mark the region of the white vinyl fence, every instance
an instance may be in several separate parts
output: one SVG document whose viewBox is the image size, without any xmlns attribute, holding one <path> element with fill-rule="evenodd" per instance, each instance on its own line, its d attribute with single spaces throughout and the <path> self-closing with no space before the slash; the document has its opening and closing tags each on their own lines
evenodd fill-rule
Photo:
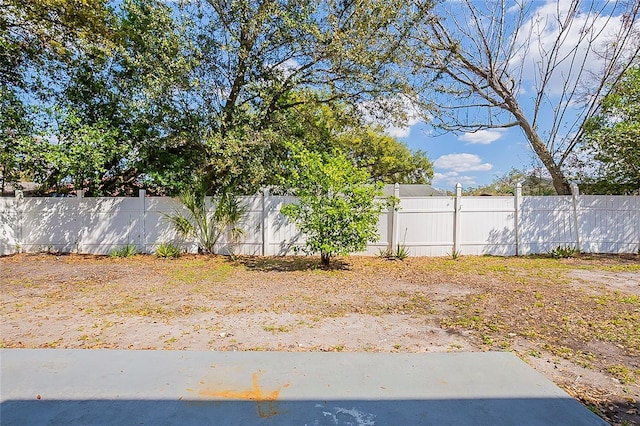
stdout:
<svg viewBox="0 0 640 426">
<path fill-rule="evenodd" d="M 583 252 L 604 253 L 637 253 L 640 249 L 640 196 L 564 196 L 522 197 L 519 187 L 515 196 L 497 197 L 462 197 L 459 185 L 455 196 L 400 197 L 399 209 L 382 212 L 378 226 L 380 241 L 369 245 L 364 254 L 378 254 L 381 249 L 404 245 L 412 256 L 445 256 L 455 252 L 462 254 L 522 255 L 548 252 L 558 246 L 576 248 Z M 20 196 L 0 198 L 0 255 L 21 252 L 53 251 L 104 254 L 127 244 L 135 244 L 142 252 L 153 252 L 155 247 L 162 242 L 181 243 L 186 250 L 195 251 L 194 243 L 179 241 L 164 215 L 182 207 L 175 199 L 160 197 L 147 197 L 142 190 L 139 198 L 84 198 L 81 193 L 77 198 L 24 198 Z M 218 243 L 217 252 L 253 255 L 284 255 L 292 253 L 292 246 L 303 243 L 303 237 L 280 212 L 281 206 L 296 201 L 292 197 L 274 196 L 265 191 L 262 195 L 241 198 L 249 209 L 244 223 L 245 235 L 238 245 L 230 246 L 224 238 Z M 395 186 L 396 195 L 401 195 L 400 186 Z"/>
</svg>

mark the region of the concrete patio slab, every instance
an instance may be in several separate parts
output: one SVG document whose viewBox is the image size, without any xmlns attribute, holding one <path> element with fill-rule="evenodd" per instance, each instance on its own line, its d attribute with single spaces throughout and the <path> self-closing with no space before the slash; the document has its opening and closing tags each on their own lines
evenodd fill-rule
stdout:
<svg viewBox="0 0 640 426">
<path fill-rule="evenodd" d="M 6 425 L 70 424 L 81 425 L 202 425 L 206 424 L 225 425 L 557 425 L 607 425 L 603 421 L 511 353 L 439 353 L 417 354 L 146 351 L 92 350 L 36 350 L 6 349 L 0 351 L 0 424 Z"/>
</svg>

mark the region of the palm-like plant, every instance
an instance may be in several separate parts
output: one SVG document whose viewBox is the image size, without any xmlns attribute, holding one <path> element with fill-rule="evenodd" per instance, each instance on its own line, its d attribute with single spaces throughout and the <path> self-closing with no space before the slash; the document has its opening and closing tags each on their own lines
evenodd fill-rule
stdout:
<svg viewBox="0 0 640 426">
<path fill-rule="evenodd" d="M 164 215 L 180 236 L 186 239 L 192 238 L 196 240 L 200 251 L 204 253 L 213 254 L 215 245 L 224 233 L 228 232 L 231 247 L 239 241 L 245 233 L 242 224 L 247 211 L 246 207 L 242 205 L 235 195 L 226 193 L 216 197 L 207 197 L 207 186 L 201 181 L 181 191 L 178 198 L 187 210 L 186 214 L 183 210 L 177 210 L 172 214 Z"/>
</svg>

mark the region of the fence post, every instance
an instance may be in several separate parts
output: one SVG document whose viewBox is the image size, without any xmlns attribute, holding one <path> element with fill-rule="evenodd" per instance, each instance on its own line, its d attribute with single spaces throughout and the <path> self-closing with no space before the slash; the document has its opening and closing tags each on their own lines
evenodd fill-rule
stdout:
<svg viewBox="0 0 640 426">
<path fill-rule="evenodd" d="M 23 246 L 22 248 L 23 240 L 23 213 L 22 215 L 23 208 L 23 204 L 24 196 L 23 191 L 19 190 L 15 190 L 15 198 L 16 220 L 16 227 L 15 231 L 16 239 L 16 250 L 18 253 L 23 252 Z"/>
<path fill-rule="evenodd" d="M 140 241 L 141 249 L 143 253 L 147 253 L 146 246 L 145 241 L 146 243 L 146 231 L 145 227 L 146 209 L 146 190 L 142 189 L 139 189 L 138 198 L 139 196 L 139 217 L 140 223 L 139 227 L 140 233 Z"/>
<path fill-rule="evenodd" d="M 83 235 L 85 230 L 85 226 L 84 219 L 86 216 L 82 210 L 82 204 L 84 196 L 84 190 L 80 189 L 76 191 L 76 196 L 78 203 L 76 214 L 77 216 L 76 222 L 78 226 L 78 232 L 77 237 L 75 242 L 76 248 L 76 253 L 82 253 L 82 245 Z"/>
<path fill-rule="evenodd" d="M 391 213 L 391 217 L 392 225 L 390 230 L 391 234 L 389 240 L 389 251 L 394 251 L 394 250 L 398 243 L 398 214 L 400 198 L 399 195 L 399 184 L 395 182 L 394 187 L 394 203 L 388 208 L 392 209 Z"/>
<path fill-rule="evenodd" d="M 522 199 L 522 185 L 519 181 L 516 186 L 514 205 L 514 220 L 515 242 L 515 252 L 516 256 L 520 256 L 520 244 L 519 227 L 520 211 Z"/>
<path fill-rule="evenodd" d="M 453 232 L 454 236 L 452 256 L 453 255 L 459 254 L 460 238 L 460 211 L 461 207 L 462 187 L 461 183 L 456 183 L 456 195 L 454 203 L 454 228 Z"/>
<path fill-rule="evenodd" d="M 576 241 L 576 249 L 581 253 L 581 245 L 579 231 L 578 208 L 578 201 L 577 199 L 579 195 L 579 189 L 577 183 L 571 183 L 572 206 L 573 208 L 574 225 Z"/>
<path fill-rule="evenodd" d="M 268 198 L 270 197 L 270 193 L 269 188 L 264 188 L 262 194 L 262 255 L 265 256 L 269 255 L 269 244 L 270 226 L 268 206 Z"/>
</svg>

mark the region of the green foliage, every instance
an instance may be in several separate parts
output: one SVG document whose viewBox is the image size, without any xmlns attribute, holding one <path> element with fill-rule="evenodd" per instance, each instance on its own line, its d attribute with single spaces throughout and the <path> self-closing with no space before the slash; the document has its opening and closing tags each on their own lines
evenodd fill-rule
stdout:
<svg viewBox="0 0 640 426">
<path fill-rule="evenodd" d="M 401 244 L 397 244 L 395 251 L 392 249 L 388 248 L 384 250 L 380 249 L 378 255 L 380 257 L 391 260 L 403 260 L 409 257 L 409 250 L 406 246 Z"/>
<path fill-rule="evenodd" d="M 559 259 L 562 258 L 567 258 L 572 257 L 580 253 L 577 248 L 568 246 L 560 246 L 560 245 L 555 248 L 549 251 L 549 255 L 553 258 Z"/>
<path fill-rule="evenodd" d="M 171 243 L 163 242 L 157 246 L 155 251 L 155 255 L 160 258 L 176 258 L 180 257 L 182 253 L 179 247 Z"/>
<path fill-rule="evenodd" d="M 298 202 L 284 206 L 281 212 L 292 220 L 306 237 L 304 252 L 311 254 L 320 253 L 323 265 L 329 264 L 331 257 L 364 250 L 368 242 L 378 241 L 377 224 L 383 204 L 375 198 L 381 195 L 381 184 L 371 183 L 367 171 L 356 167 L 343 155 L 329 156 L 292 146 L 291 164 L 293 171 L 292 181 L 294 195 L 298 196 Z"/>
<path fill-rule="evenodd" d="M 2 134 L 11 134 L 11 142 L 2 140 L 2 180 L 9 182 L 25 177 L 42 184 L 47 191 L 70 183 L 92 195 L 122 195 L 144 186 L 149 193 L 175 195 L 187 187 L 193 175 L 204 174 L 218 192 L 251 193 L 278 180 L 288 153 L 284 141 L 305 139 L 303 134 L 292 137 L 291 123 L 305 115 L 303 132 L 310 136 L 308 149 L 328 153 L 341 152 L 385 182 L 421 182 L 431 180 L 432 168 L 423 153 L 409 151 L 404 145 L 374 129 L 361 130 L 360 107 L 369 108 L 385 118 L 407 119 L 402 107 L 375 103 L 408 91 L 407 77 L 398 72 L 397 55 L 414 20 L 426 16 L 430 3 L 416 7 L 412 2 L 372 0 L 357 2 L 287 0 L 280 2 L 254 0 L 191 2 L 167 2 L 160 0 L 124 0 L 116 3 L 103 0 L 8 0 L 0 17 L 0 82 L 12 104 L 11 123 L 3 123 Z M 327 115 L 334 107 L 343 109 L 333 126 L 320 115 L 312 120 L 319 107 Z"/>
<path fill-rule="evenodd" d="M 592 163 L 584 164 L 584 170 L 581 177 L 583 184 L 581 188 L 585 193 L 626 194 L 638 193 L 640 187 L 640 64 L 628 69 L 622 78 L 603 99 L 600 106 L 600 113 L 587 121 L 583 127 L 584 133 L 584 152 L 596 161 L 596 168 L 594 172 Z"/>
<path fill-rule="evenodd" d="M 24 87 L 28 81 L 22 73 L 32 64 L 41 64 L 48 59 L 52 60 L 65 61 L 80 47 L 98 43 L 108 43 L 110 36 L 111 11 L 106 0 L 5 0 L 2 5 L 2 13 L 0 17 L 0 81 L 3 85 Z"/>
<path fill-rule="evenodd" d="M 129 243 L 119 248 L 113 249 L 110 253 L 110 257 L 115 258 L 127 258 L 139 254 L 139 250 L 137 248 L 135 244 Z"/>
<path fill-rule="evenodd" d="M 404 245 L 398 244 L 396 248 L 395 255 L 396 259 L 403 260 L 409 257 L 409 252 L 408 248 Z"/>
<path fill-rule="evenodd" d="M 387 183 L 416 184 L 429 184 L 433 176 L 433 166 L 427 158 L 425 153 L 421 151 L 412 152 L 405 144 L 390 136 L 382 134 L 380 129 L 369 127 L 364 129 L 360 128 L 340 136 L 338 144 L 341 150 L 359 166 L 366 169 L 373 179 Z"/>
<path fill-rule="evenodd" d="M 214 254 L 215 245 L 224 233 L 228 233 L 229 239 L 232 245 L 237 243 L 245 233 L 241 226 L 246 214 L 246 207 L 241 204 L 238 198 L 231 194 L 220 194 L 215 198 L 207 196 L 209 186 L 201 180 L 197 180 L 193 185 L 186 188 L 181 192 L 178 198 L 187 210 L 186 214 L 181 210 L 177 210 L 172 214 L 165 215 L 166 219 L 171 223 L 178 234 L 185 239 L 195 238 L 201 252 Z"/>
<path fill-rule="evenodd" d="M 463 195 L 515 195 L 517 183 L 522 183 L 522 194 L 525 196 L 544 196 L 556 194 L 551 178 L 547 178 L 548 174 L 539 166 L 527 172 L 514 169 L 503 175 L 498 177 L 490 184 L 473 188 L 469 188 L 463 191 Z"/>
<path fill-rule="evenodd" d="M 21 100 L 11 91 L 3 85 L 0 88 L 0 119 L 0 194 L 5 192 L 8 183 L 15 187 L 20 181 L 25 168 L 20 159 L 20 155 L 24 155 L 28 153 L 30 144 L 28 142 L 31 129 L 31 124 L 26 117 L 27 113 Z"/>
<path fill-rule="evenodd" d="M 201 133 L 199 114 L 185 101 L 192 86 L 187 74 L 193 69 L 193 55 L 188 55 L 188 42 L 184 36 L 185 30 L 175 22 L 171 8 L 159 1 L 126 0 L 110 9 L 103 0 L 73 1 L 27 1 L 14 17 L 15 25 L 8 34 L 29 45 L 39 46 L 41 53 L 27 51 L 15 76 L 14 95 L 29 102 L 23 109 L 21 118 L 32 125 L 23 144 L 7 155 L 19 164 L 14 169 L 27 171 L 30 178 L 48 188 L 56 188 L 63 182 L 87 190 L 89 195 L 114 195 L 127 193 L 144 184 L 153 192 L 177 192 L 195 171 L 206 163 L 197 134 Z"/>
<path fill-rule="evenodd" d="M 297 140 L 309 150 L 322 152 L 343 154 L 359 167 L 365 168 L 374 180 L 386 183 L 422 184 L 430 183 L 433 176 L 433 167 L 423 151 L 412 151 L 402 142 L 393 137 L 384 134 L 381 127 L 368 124 L 354 107 L 344 102 L 319 103 L 315 100 L 318 94 L 311 92 L 289 94 L 289 100 L 304 103 L 293 110 L 280 114 L 284 122 L 278 132 L 286 138 Z"/>
</svg>

